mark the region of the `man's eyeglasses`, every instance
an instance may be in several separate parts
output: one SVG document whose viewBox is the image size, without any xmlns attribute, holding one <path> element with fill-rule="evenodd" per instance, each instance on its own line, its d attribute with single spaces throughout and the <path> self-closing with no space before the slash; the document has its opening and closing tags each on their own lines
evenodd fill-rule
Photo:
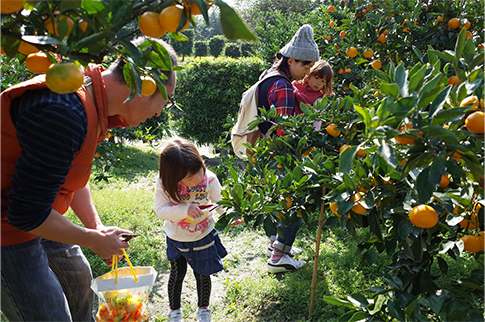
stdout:
<svg viewBox="0 0 485 322">
<path fill-rule="evenodd" d="M 178 105 L 177 104 L 174 99 L 173 96 L 169 96 L 168 99 L 168 101 L 164 107 L 165 108 L 169 109 L 170 108 L 175 107 L 181 111 L 182 111 L 182 108 Z"/>
</svg>

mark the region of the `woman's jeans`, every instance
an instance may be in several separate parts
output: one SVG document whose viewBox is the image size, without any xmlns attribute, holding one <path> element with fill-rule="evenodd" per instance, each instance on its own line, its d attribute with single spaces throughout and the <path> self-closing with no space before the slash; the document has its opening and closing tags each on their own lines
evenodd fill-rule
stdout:
<svg viewBox="0 0 485 322">
<path fill-rule="evenodd" d="M 92 275 L 90 266 L 79 246 L 50 241 L 41 238 L 37 238 L 31 241 L 15 245 L 1 247 L 1 311 L 11 321 L 93 321 L 92 313 L 94 294 L 90 287 Z"/>
<path fill-rule="evenodd" d="M 296 225 L 291 225 L 285 226 L 280 223 L 281 230 L 283 237 L 276 233 L 276 229 L 270 236 L 270 241 L 276 236 L 275 240 L 272 247 L 283 252 L 289 254 L 296 237 L 296 235 L 302 223 L 302 218 L 299 219 Z"/>
</svg>

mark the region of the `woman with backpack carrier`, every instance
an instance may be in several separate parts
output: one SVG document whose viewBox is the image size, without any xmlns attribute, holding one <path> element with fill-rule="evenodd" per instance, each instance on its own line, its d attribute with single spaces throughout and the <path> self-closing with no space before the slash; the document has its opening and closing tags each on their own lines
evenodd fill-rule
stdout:
<svg viewBox="0 0 485 322">
<path fill-rule="evenodd" d="M 260 77 L 260 83 L 257 96 L 258 106 L 265 107 L 268 111 L 272 105 L 276 108 L 277 114 L 286 115 L 293 115 L 295 111 L 295 98 L 291 82 L 294 80 L 301 80 L 309 73 L 314 63 L 320 59 L 320 55 L 317 45 L 314 40 L 312 27 L 309 25 L 303 25 L 296 33 L 288 44 L 285 45 L 276 55 L 277 60 L 270 69 L 264 72 Z M 270 236 L 270 244 L 268 245 L 267 254 L 272 257 L 268 260 L 267 268 L 270 273 L 279 273 L 297 270 L 307 262 L 299 260 L 295 260 L 291 257 L 302 251 L 292 246 L 295 240 L 296 234 L 302 223 L 301 217 L 297 225 L 292 225 L 284 226 L 280 224 L 284 236 L 279 236 L 276 232 L 276 226 L 274 231 Z M 260 131 L 265 134 L 271 129 L 271 122 L 262 122 L 259 126 Z M 282 135 L 283 132 L 277 131 L 278 135 Z"/>
</svg>

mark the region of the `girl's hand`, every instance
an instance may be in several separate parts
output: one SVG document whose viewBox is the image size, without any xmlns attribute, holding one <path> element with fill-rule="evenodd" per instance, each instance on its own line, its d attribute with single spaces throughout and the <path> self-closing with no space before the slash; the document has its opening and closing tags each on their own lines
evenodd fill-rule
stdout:
<svg viewBox="0 0 485 322">
<path fill-rule="evenodd" d="M 200 217 L 204 215 L 201 209 L 200 209 L 198 205 L 199 204 L 191 203 L 187 212 L 187 216 L 192 218 L 196 218 Z"/>
</svg>

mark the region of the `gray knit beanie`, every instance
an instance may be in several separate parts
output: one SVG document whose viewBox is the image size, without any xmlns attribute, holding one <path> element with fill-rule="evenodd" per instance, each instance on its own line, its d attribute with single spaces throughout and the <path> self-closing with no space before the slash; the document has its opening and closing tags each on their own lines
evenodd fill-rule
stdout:
<svg viewBox="0 0 485 322">
<path fill-rule="evenodd" d="M 313 30 L 311 26 L 307 24 L 305 24 L 297 31 L 289 43 L 284 46 L 280 51 L 282 55 L 288 58 L 291 58 L 302 61 L 318 61 L 320 57 L 319 51 L 313 35 Z"/>
</svg>

